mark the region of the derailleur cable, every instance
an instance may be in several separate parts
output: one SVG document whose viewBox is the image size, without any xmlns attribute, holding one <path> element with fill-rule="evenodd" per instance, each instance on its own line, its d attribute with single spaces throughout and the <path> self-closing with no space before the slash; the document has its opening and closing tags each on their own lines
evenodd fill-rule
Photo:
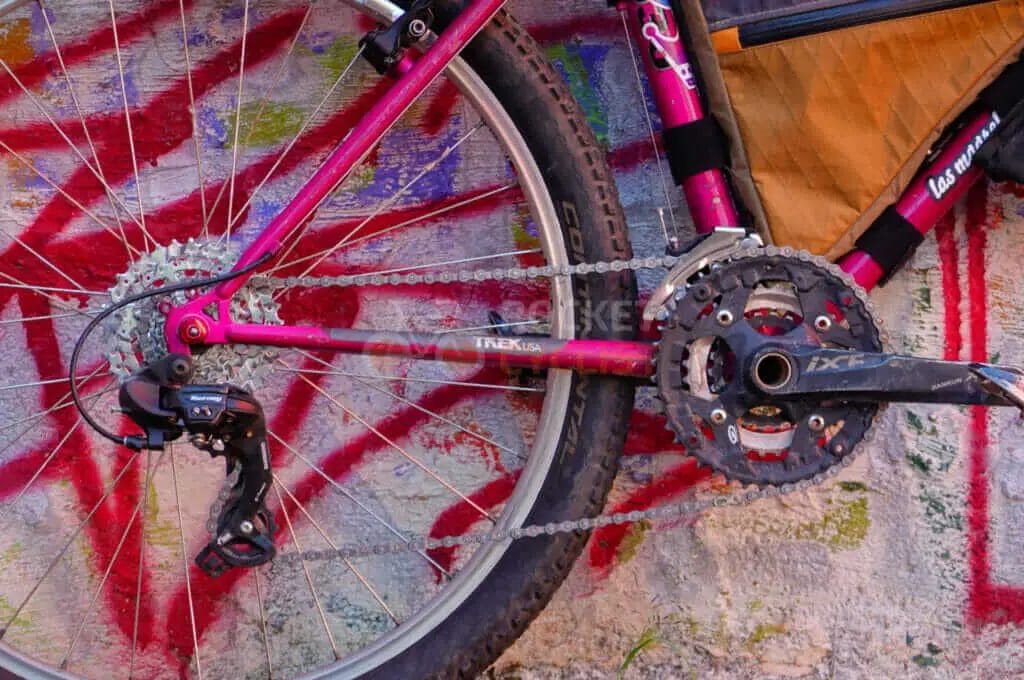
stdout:
<svg viewBox="0 0 1024 680">
<path fill-rule="evenodd" d="M 240 269 L 209 278 L 189 280 L 132 295 L 105 309 L 90 322 L 77 340 L 71 355 L 69 366 L 70 393 L 72 400 L 83 419 L 92 429 L 105 438 L 117 444 L 136 450 L 147 448 L 149 439 L 144 435 L 117 435 L 103 426 L 90 414 L 80 398 L 77 380 L 77 366 L 86 340 L 105 319 L 120 310 L 130 305 L 149 298 L 190 289 L 203 288 L 238 278 L 252 272 L 270 260 L 274 254 L 267 253 L 256 261 Z"/>
</svg>

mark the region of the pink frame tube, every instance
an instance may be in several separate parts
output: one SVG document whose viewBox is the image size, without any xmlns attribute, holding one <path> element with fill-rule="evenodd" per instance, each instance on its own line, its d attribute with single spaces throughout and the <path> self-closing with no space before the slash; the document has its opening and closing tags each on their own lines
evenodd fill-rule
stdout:
<svg viewBox="0 0 1024 680">
<path fill-rule="evenodd" d="M 310 180 L 246 250 L 234 267 L 236 271 L 280 250 L 283 241 L 309 219 L 324 199 L 370 153 L 380 137 L 393 126 L 418 97 L 443 71 L 458 54 L 500 9 L 505 0 L 477 0 L 467 7 L 429 49 L 412 64 L 403 59 L 403 71 L 389 91 L 366 114 Z M 204 319 L 206 327 L 219 324 L 202 311 L 212 304 L 218 308 L 218 318 L 230 319 L 229 300 L 249 279 L 246 275 L 223 283 L 187 304 L 174 309 L 168 316 L 165 334 L 170 352 L 188 353 L 188 345 L 176 330 L 183 327 L 183 319 L 192 316 Z"/>
<path fill-rule="evenodd" d="M 517 337 L 442 335 L 401 332 L 266 326 L 255 324 L 229 324 L 223 328 L 223 342 L 334 351 L 382 356 L 402 356 L 430 360 L 491 365 L 504 368 L 545 369 L 570 369 L 578 372 L 641 378 L 652 376 L 655 345 L 642 342 L 590 340 L 561 340 L 544 337 L 521 336 Z"/>
<path fill-rule="evenodd" d="M 927 234 L 984 173 L 971 162 L 977 150 L 1002 124 L 997 113 L 989 111 L 978 114 L 954 136 L 936 158 L 921 169 L 906 191 L 895 205 L 896 211 L 901 215 L 923 235 Z M 855 250 L 841 259 L 839 266 L 849 274 L 866 290 L 871 290 L 880 282 L 885 273 L 880 265 L 865 251 Z"/>
<path fill-rule="evenodd" d="M 169 313 L 165 332 L 170 352 L 188 353 L 191 345 L 237 343 L 486 364 L 508 368 L 557 369 L 640 378 L 652 376 L 656 346 L 651 343 L 603 340 L 561 340 L 529 337 L 461 336 L 241 324 L 230 322 L 229 298 L 248 280 L 248 274 L 222 284 Z M 403 59 L 394 85 L 355 127 L 303 189 L 246 250 L 234 269 L 240 269 L 280 250 L 283 242 L 310 218 L 322 201 L 370 152 L 378 140 L 504 4 L 504 0 L 474 0 L 421 57 Z M 670 5 L 663 0 L 628 0 L 616 5 L 626 15 L 643 56 L 643 60 L 665 127 L 672 128 L 701 120 L 705 115 L 681 35 Z M 926 234 L 982 174 L 970 163 L 983 135 L 986 140 L 1001 122 L 995 113 L 980 114 L 960 131 L 934 161 L 924 168 L 895 207 L 921 233 Z M 739 223 L 738 213 L 722 172 L 714 169 L 683 180 L 682 187 L 699 234 Z M 883 275 L 880 266 L 864 252 L 854 251 L 840 263 L 864 288 L 871 289 Z M 218 311 L 216 320 L 204 311 L 213 305 Z"/>
<path fill-rule="evenodd" d="M 665 0 L 630 0 L 617 3 L 617 11 L 624 14 L 630 26 L 644 66 L 664 128 L 676 128 L 704 119 L 706 115 L 702 105 L 695 75 L 685 49 L 681 31 L 670 4 Z M 682 187 L 697 233 L 708 233 L 719 227 L 734 227 L 741 226 L 738 214 L 723 173 L 719 170 L 708 170 L 683 179 Z"/>
</svg>

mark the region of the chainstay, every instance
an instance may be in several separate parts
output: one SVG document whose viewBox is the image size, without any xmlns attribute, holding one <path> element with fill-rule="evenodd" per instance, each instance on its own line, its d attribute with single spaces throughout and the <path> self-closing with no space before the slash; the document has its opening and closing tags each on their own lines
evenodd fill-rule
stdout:
<svg viewBox="0 0 1024 680">
<path fill-rule="evenodd" d="M 852 451 L 831 467 L 815 476 L 797 483 L 761 487 L 730 482 L 733 492 L 716 492 L 715 496 L 641 510 L 603 514 L 571 520 L 469 533 L 456 536 L 437 537 L 410 534 L 406 540 L 395 540 L 366 545 L 352 545 L 323 550 L 280 552 L 273 562 L 284 565 L 306 562 L 414 553 L 461 546 L 486 544 L 565 534 L 577 534 L 611 526 L 658 520 L 662 521 L 692 517 L 715 508 L 744 506 L 759 500 L 787 496 L 808 490 L 837 475 L 852 464 L 863 447 L 873 441 L 886 404 L 881 404 L 868 430 Z M 327 277 L 295 277 L 285 278 L 253 277 L 261 283 L 279 288 L 302 286 L 337 286 L 341 287 L 434 284 L 533 279 L 670 268 L 686 257 L 666 256 L 560 266 L 472 270 L 436 274 L 388 272 L 374 274 Z M 764 256 L 796 257 L 824 269 L 844 282 L 858 298 L 875 322 L 883 347 L 889 343 L 887 333 L 865 291 L 845 272 L 824 258 L 786 247 L 767 246 L 762 248 L 744 247 L 726 259 L 732 261 Z M 679 289 L 677 296 L 685 295 L 685 289 Z"/>
</svg>

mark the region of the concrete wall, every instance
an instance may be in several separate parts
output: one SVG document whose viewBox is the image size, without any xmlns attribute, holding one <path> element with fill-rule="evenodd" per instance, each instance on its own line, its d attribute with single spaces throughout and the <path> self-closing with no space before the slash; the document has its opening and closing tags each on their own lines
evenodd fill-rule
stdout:
<svg viewBox="0 0 1024 680">
<path fill-rule="evenodd" d="M 760 501 L 746 508 L 716 510 L 687 521 L 599 532 L 552 605 L 499 665 L 511 677 L 608 677 L 640 648 L 625 677 L 736 678 L 798 677 L 817 678 L 995 678 L 1024 676 L 1024 635 L 1015 627 L 1024 620 L 1024 559 L 1021 544 L 1021 423 L 1014 413 L 942 406 L 891 406 L 875 441 L 837 481 L 786 499 Z M 1024 350 L 1017 338 L 1023 301 L 1018 272 L 1024 253 L 1018 230 L 1024 226 L 1024 191 L 1010 185 L 981 185 L 972 193 L 893 281 L 874 295 L 896 350 L 954 359 L 1022 363 Z M 518 13 L 547 36 L 554 26 L 570 28 L 548 52 L 569 65 L 580 55 L 591 90 L 583 100 L 613 152 L 643 143 L 647 127 L 635 114 L 629 58 L 611 14 L 593 3 L 565 3 L 562 22 L 519 2 Z M 661 433 L 661 421 L 650 394 L 641 394 L 623 468 L 609 505 L 620 511 L 684 498 L 702 478 Z M 654 204 L 662 204 L 659 177 L 647 163 L 616 169 L 638 252 L 655 253 L 662 243 Z M 569 67 L 570 83 L 584 78 Z"/>
<path fill-rule="evenodd" d="M 1024 621 L 1024 553 L 1018 544 L 1024 512 L 1024 446 L 1015 414 L 951 407 L 890 407 L 876 440 L 841 478 L 806 493 L 674 522 L 598 531 L 553 604 L 492 671 L 496 677 L 611 677 L 629 660 L 626 677 L 733 678 L 801 677 L 814 678 L 999 678 L 1024 674 L 1017 623 Z M 983 185 L 929 238 L 909 266 L 876 297 L 897 349 L 950 358 L 1024 363 L 1024 346 L 1015 341 L 1024 301 L 1019 285 L 1024 246 L 1015 234 L 1024 224 L 1024 192 L 1014 186 Z M 539 3 L 517 0 L 511 6 L 538 36 L 587 110 L 589 121 L 609 150 L 638 255 L 659 254 L 664 246 L 658 209 L 671 203 L 680 223 L 685 220 L 677 198 L 662 199 L 661 175 L 651 157 L 647 124 L 637 103 L 637 85 L 618 16 L 596 1 Z M 707 479 L 673 444 L 649 390 L 640 396 L 622 470 L 608 507 L 617 510 L 641 509 L 684 498 Z M 27 60 L 40 49 L 39 26 L 15 24 L 0 30 L 0 53 L 11 62 Z M 102 20 L 104 6 L 83 4 L 82 24 Z M 7 168 L 4 182 L 25 184 L 25 176 Z M 648 292 L 657 280 L 645 275 L 642 288 Z M 50 92 L 68 115 L 68 103 Z"/>
</svg>

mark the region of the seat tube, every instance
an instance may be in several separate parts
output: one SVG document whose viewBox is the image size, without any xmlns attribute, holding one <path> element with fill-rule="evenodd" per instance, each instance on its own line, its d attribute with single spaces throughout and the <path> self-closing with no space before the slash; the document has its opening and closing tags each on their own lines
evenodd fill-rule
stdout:
<svg viewBox="0 0 1024 680">
<path fill-rule="evenodd" d="M 624 16 L 639 51 L 664 129 L 678 131 L 703 121 L 706 117 L 693 67 L 687 54 L 680 25 L 668 0 L 624 0 L 616 3 L 617 10 Z M 666 143 L 666 152 L 672 165 L 675 180 L 682 188 L 698 233 L 706 233 L 723 226 L 740 226 L 738 213 L 723 172 L 716 168 L 699 171 L 683 177 L 673 161 L 673 149 Z"/>
</svg>

